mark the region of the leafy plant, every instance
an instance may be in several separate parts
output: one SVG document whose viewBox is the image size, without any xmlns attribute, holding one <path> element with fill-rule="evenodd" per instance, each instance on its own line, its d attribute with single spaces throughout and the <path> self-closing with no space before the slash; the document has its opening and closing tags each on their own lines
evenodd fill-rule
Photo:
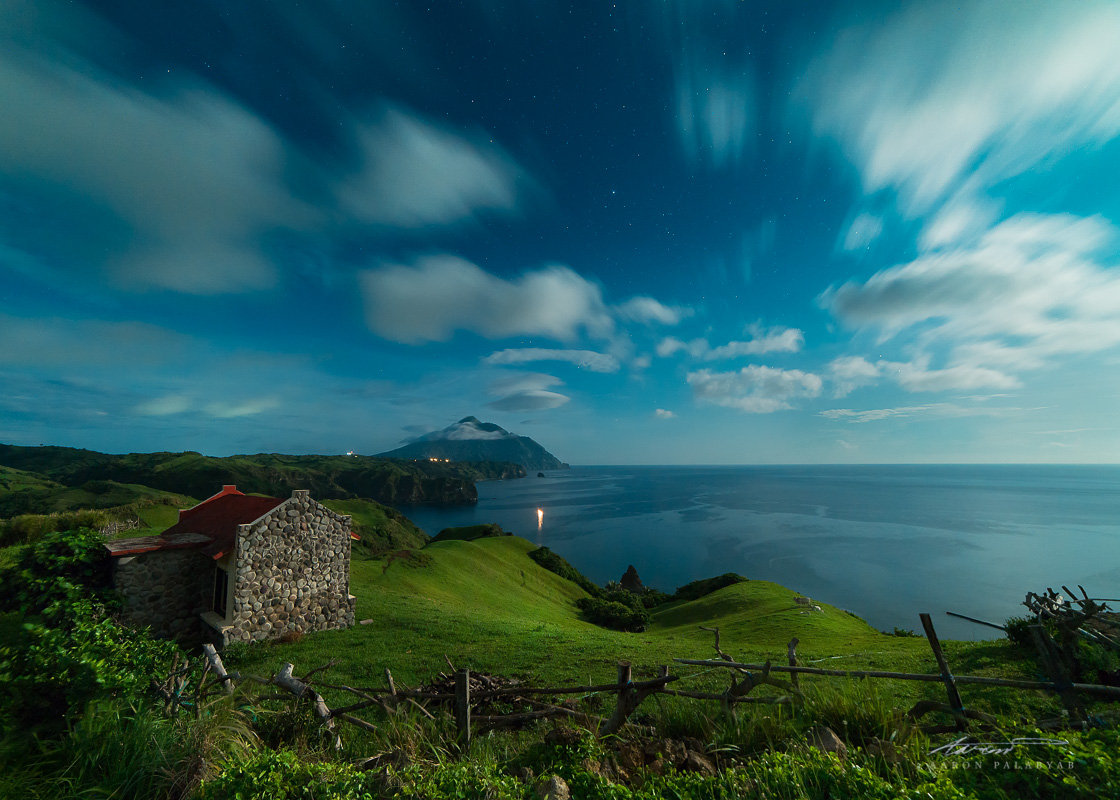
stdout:
<svg viewBox="0 0 1120 800">
<path fill-rule="evenodd" d="M 633 632 L 640 632 L 645 630 L 649 623 L 649 612 L 639 604 L 637 609 L 620 602 L 595 598 L 581 598 L 576 601 L 577 607 L 582 611 L 586 620 L 594 624 L 620 631 Z"/>
</svg>

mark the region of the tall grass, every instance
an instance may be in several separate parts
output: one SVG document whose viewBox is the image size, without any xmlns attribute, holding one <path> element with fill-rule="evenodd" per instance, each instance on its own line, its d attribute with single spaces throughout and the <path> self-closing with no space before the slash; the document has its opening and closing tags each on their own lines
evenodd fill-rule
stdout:
<svg viewBox="0 0 1120 800">
<path fill-rule="evenodd" d="M 169 719 L 153 708 L 119 699 L 92 702 L 63 738 L 42 741 L 11 737 L 0 743 L 0 797 L 33 800 L 68 800 L 72 798 L 110 797 L 122 800 L 177 800 L 188 797 L 202 780 L 214 777 L 223 761 L 248 758 L 260 744 L 247 719 L 231 700 L 224 698 L 201 715 Z"/>
</svg>

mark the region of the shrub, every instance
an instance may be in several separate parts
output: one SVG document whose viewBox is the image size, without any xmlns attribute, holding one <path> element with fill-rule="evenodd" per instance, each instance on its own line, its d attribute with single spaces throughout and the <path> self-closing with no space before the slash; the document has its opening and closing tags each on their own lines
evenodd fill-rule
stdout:
<svg viewBox="0 0 1120 800">
<path fill-rule="evenodd" d="M 749 579 L 735 573 L 726 573 L 716 577 L 694 581 L 678 588 L 671 599 L 679 601 L 691 601 L 728 586 L 747 581 Z"/>
<path fill-rule="evenodd" d="M 552 551 L 545 545 L 535 550 L 529 552 L 528 556 L 544 568 L 560 576 L 577 584 L 593 597 L 598 597 L 602 594 L 602 590 L 590 580 L 584 576 L 562 557 Z"/>
<path fill-rule="evenodd" d="M 594 624 L 616 630 L 628 632 L 640 632 L 645 630 L 649 623 L 650 618 L 649 613 L 645 608 L 640 606 L 636 609 L 618 602 L 596 598 L 581 598 L 575 602 L 582 612 L 586 620 Z"/>
<path fill-rule="evenodd" d="M 25 621 L 15 644 L 0 650 L 0 705 L 19 726 L 57 725 L 97 697 L 132 695 L 143 689 L 178 651 L 174 643 L 152 639 L 146 632 L 118 627 L 108 615 L 117 602 L 110 585 L 110 562 L 101 534 L 85 529 L 71 532 L 51 532 L 24 553 L 16 567 L 0 575 L 4 606 L 21 611 Z"/>
</svg>

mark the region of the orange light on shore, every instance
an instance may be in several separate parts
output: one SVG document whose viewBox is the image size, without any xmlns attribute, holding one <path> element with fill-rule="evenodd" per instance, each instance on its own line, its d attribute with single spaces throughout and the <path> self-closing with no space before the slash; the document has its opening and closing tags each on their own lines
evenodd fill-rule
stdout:
<svg viewBox="0 0 1120 800">
<path fill-rule="evenodd" d="M 537 508 L 538 524 L 538 531 L 542 530 L 543 522 L 543 509 Z"/>
</svg>

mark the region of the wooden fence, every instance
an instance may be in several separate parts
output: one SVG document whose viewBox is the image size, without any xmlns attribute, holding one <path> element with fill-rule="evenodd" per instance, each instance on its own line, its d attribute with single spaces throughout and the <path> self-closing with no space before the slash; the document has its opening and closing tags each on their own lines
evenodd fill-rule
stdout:
<svg viewBox="0 0 1120 800">
<path fill-rule="evenodd" d="M 1068 715 L 1058 719 L 1038 722 L 1040 728 L 1098 725 L 1103 720 L 1086 716 L 1081 694 L 1120 700 L 1120 687 L 1070 682 L 1068 666 L 1042 625 L 1031 629 L 1050 681 L 1037 681 L 954 675 L 949 666 L 928 613 L 919 615 L 938 668 L 937 674 L 825 669 L 797 665 L 797 638 L 788 644 L 785 665 L 739 663 L 721 650 L 719 628 L 702 628 L 715 634 L 716 659 L 673 659 L 674 663 L 726 669 L 731 673 L 731 684 L 722 694 L 669 689 L 668 685 L 688 676 L 670 676 L 668 665 L 662 665 L 656 678 L 633 682 L 631 663 L 619 661 L 615 683 L 561 687 L 498 686 L 488 676 L 472 676 L 469 669 L 452 669 L 453 691 L 411 690 L 397 687 L 389 670 L 385 669 L 386 687 L 353 687 L 311 679 L 333 665 L 334 661 L 297 678 L 290 662 L 271 678 L 227 672 L 215 649 L 206 644 L 201 675 L 191 687 L 190 664 L 175 665 L 167 678 L 151 683 L 172 714 L 185 707 L 197 714 L 204 699 L 220 692 L 232 692 L 234 683 L 247 681 L 277 687 L 286 694 L 266 696 L 260 699 L 292 699 L 309 702 L 317 719 L 341 747 L 335 720 L 376 732 L 376 726 L 354 714 L 375 706 L 392 715 L 405 705 L 435 719 L 425 701 L 452 702 L 459 743 L 467 746 L 473 733 L 519 725 L 538 719 L 570 717 L 602 736 L 618 732 L 648 696 L 663 695 L 720 702 L 726 710 L 740 703 L 792 703 L 803 695 L 797 677 L 807 675 L 847 678 L 943 682 L 948 702 L 921 700 L 906 715 L 914 722 L 930 712 L 945 712 L 953 717 L 953 725 L 925 727 L 926 732 L 965 731 L 970 723 L 995 724 L 995 718 L 965 706 L 959 685 L 997 686 L 1057 693 Z M 578 701 L 546 702 L 533 698 L 608 693 L 616 696 L 614 710 L 606 719 L 576 709 Z M 480 715 L 472 713 L 478 701 L 499 698 L 516 700 L 535 709 L 521 713 Z M 357 702 L 331 710 L 317 688 L 353 695 Z M 747 696 L 760 685 L 780 689 L 785 695 L 756 697 Z M 788 681 L 774 676 L 785 673 Z"/>
</svg>

